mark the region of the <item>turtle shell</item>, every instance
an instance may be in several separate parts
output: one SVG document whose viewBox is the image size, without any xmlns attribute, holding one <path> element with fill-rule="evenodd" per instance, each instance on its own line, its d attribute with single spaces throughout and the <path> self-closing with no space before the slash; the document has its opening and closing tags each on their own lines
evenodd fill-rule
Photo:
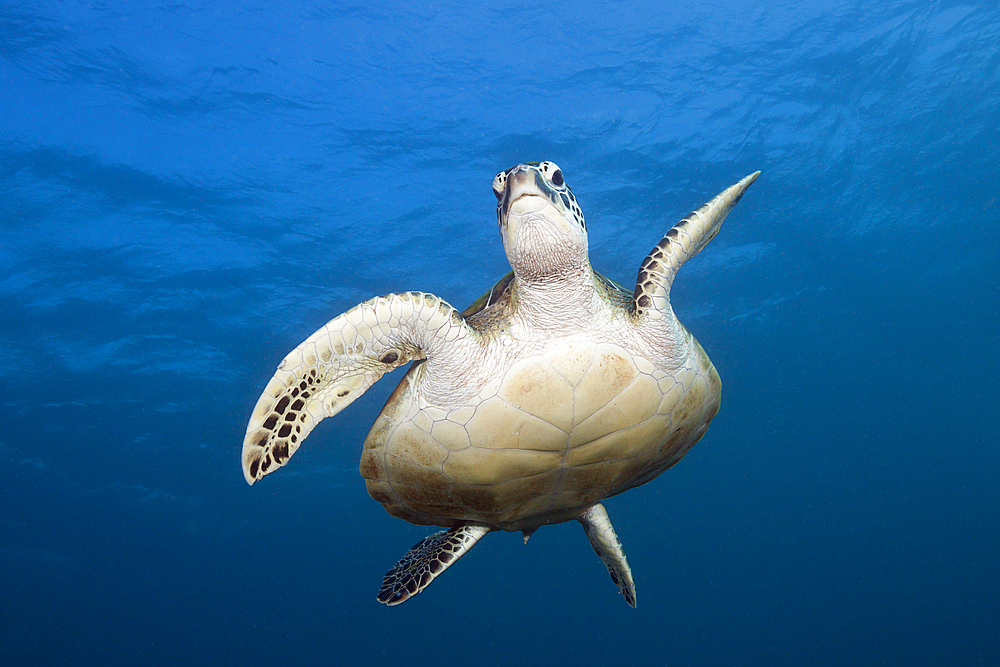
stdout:
<svg viewBox="0 0 1000 667">
<path fill-rule="evenodd" d="M 678 323 L 688 355 L 672 373 L 606 336 L 579 336 L 549 341 L 507 363 L 498 363 L 494 376 L 485 376 L 473 396 L 454 404 L 428 404 L 419 390 L 427 362 L 415 362 L 388 400 L 365 441 L 360 468 L 371 496 L 382 503 L 390 514 L 414 523 L 450 526 L 476 523 L 507 530 L 532 530 L 540 525 L 572 520 L 593 503 L 646 482 L 678 462 L 702 436 L 720 407 L 721 382 L 715 369 L 695 339 Z M 472 327 L 502 335 L 512 307 L 509 274 L 462 313 Z M 632 296 L 615 283 L 595 273 L 596 282 L 605 290 L 609 307 L 624 312 Z"/>
</svg>

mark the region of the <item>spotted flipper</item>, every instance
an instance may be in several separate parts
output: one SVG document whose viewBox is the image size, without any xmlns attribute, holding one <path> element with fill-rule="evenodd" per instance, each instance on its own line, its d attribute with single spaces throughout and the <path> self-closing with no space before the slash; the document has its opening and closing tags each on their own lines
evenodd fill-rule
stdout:
<svg viewBox="0 0 1000 667">
<path fill-rule="evenodd" d="M 251 484 L 285 464 L 319 422 L 340 412 L 366 391 L 387 372 L 410 361 L 462 353 L 475 334 L 458 311 L 438 297 L 426 293 L 410 292 L 377 297 L 366 301 L 334 319 L 317 331 L 284 358 L 253 409 L 243 444 L 242 463 L 246 481 Z"/>
<path fill-rule="evenodd" d="M 670 313 L 669 298 L 670 287 L 677 272 L 684 263 L 698 253 L 715 237 L 728 214 L 759 175 L 759 171 L 749 175 L 730 187 L 674 225 L 648 255 L 641 265 L 634 292 L 636 314 L 657 317 L 666 316 Z"/>
<path fill-rule="evenodd" d="M 605 508 L 601 503 L 597 503 L 582 513 L 578 520 L 582 523 L 587 536 L 595 552 L 605 564 L 613 581 L 619 587 L 626 602 L 632 607 L 636 607 L 635 587 L 630 568 L 621 543 L 612 525 L 608 514 Z"/>
<path fill-rule="evenodd" d="M 411 548 L 398 563 L 386 573 L 377 596 L 377 600 L 391 606 L 401 603 L 422 591 L 441 573 L 471 549 L 491 529 L 481 526 L 464 525 L 438 532 L 425 538 Z"/>
</svg>

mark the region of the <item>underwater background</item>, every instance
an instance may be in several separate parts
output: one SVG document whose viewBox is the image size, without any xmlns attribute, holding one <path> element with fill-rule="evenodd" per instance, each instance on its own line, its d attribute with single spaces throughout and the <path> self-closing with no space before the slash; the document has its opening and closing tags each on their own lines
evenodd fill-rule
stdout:
<svg viewBox="0 0 1000 667">
<path fill-rule="evenodd" d="M 0 407 L 0 662 L 6 665 L 325 665 L 329 664 L 648 665 L 1000 665 L 1000 270 L 1000 10 L 995 2 L 872 1 L 476 3 L 208 2 L 125 1 L 0 3 Z M 723 408 L 705 437 L 680 464 L 652 482 L 606 502 L 636 578 L 638 609 L 627 607 L 576 522 L 542 528 L 525 547 L 519 534 L 494 533 L 417 598 L 391 609 L 374 601 L 382 574 L 430 530 L 393 519 L 368 496 L 357 468 L 363 436 L 402 373 L 391 374 L 339 416 L 322 423 L 286 467 L 251 488 L 243 481 L 239 453 L 250 410 L 282 356 L 326 321 L 371 295 L 408 290 L 431 291 L 462 309 L 507 271 L 490 184 L 495 173 L 528 159 L 558 162 L 587 216 L 594 269 L 631 287 L 642 259 L 674 222 L 747 173 L 763 171 L 709 247 L 681 270 L 671 296 L 678 315 L 705 347 L 723 378 Z"/>
</svg>

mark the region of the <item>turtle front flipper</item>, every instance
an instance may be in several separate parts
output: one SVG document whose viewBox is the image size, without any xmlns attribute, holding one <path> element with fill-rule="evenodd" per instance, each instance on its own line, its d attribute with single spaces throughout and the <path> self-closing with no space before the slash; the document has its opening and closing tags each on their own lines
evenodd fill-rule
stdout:
<svg viewBox="0 0 1000 667">
<path fill-rule="evenodd" d="M 652 250 L 643 262 L 639 271 L 634 293 L 636 311 L 638 315 L 670 312 L 669 301 L 670 287 L 677 272 L 684 263 L 698 253 L 715 237 L 728 214 L 759 175 L 759 170 L 729 187 L 710 201 L 675 224 Z"/>
<path fill-rule="evenodd" d="M 636 608 L 636 597 L 634 583 L 629 565 L 621 543 L 612 525 L 608 514 L 604 506 L 600 503 L 596 503 L 581 514 L 578 520 L 582 523 L 587 536 L 595 552 L 605 564 L 613 581 L 619 587 L 626 602 L 632 607 Z"/>
<path fill-rule="evenodd" d="M 319 422 L 340 412 L 366 391 L 387 372 L 413 360 L 431 359 L 447 350 L 458 350 L 474 333 L 457 309 L 435 296 L 414 291 L 377 297 L 366 301 L 334 319 L 313 334 L 284 358 L 254 407 L 247 429 L 242 450 L 242 464 L 246 481 L 251 484 L 285 464 Z"/>
<path fill-rule="evenodd" d="M 422 591 L 440 574 L 467 552 L 485 535 L 491 530 L 487 526 L 463 525 L 435 533 L 425 538 L 411 548 L 398 563 L 386 573 L 377 596 L 377 600 L 390 606 L 399 604 Z"/>
</svg>

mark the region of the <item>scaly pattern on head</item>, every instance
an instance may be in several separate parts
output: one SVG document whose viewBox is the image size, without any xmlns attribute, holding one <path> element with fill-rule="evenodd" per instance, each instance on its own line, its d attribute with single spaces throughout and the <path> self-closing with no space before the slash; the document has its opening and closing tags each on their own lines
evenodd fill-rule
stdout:
<svg viewBox="0 0 1000 667">
<path fill-rule="evenodd" d="M 497 174 L 493 182 L 493 189 L 498 201 L 497 210 L 498 222 L 506 253 L 515 274 L 522 279 L 531 280 L 560 275 L 587 265 L 587 232 L 584 216 L 558 165 L 548 161 L 523 163 Z"/>
</svg>

